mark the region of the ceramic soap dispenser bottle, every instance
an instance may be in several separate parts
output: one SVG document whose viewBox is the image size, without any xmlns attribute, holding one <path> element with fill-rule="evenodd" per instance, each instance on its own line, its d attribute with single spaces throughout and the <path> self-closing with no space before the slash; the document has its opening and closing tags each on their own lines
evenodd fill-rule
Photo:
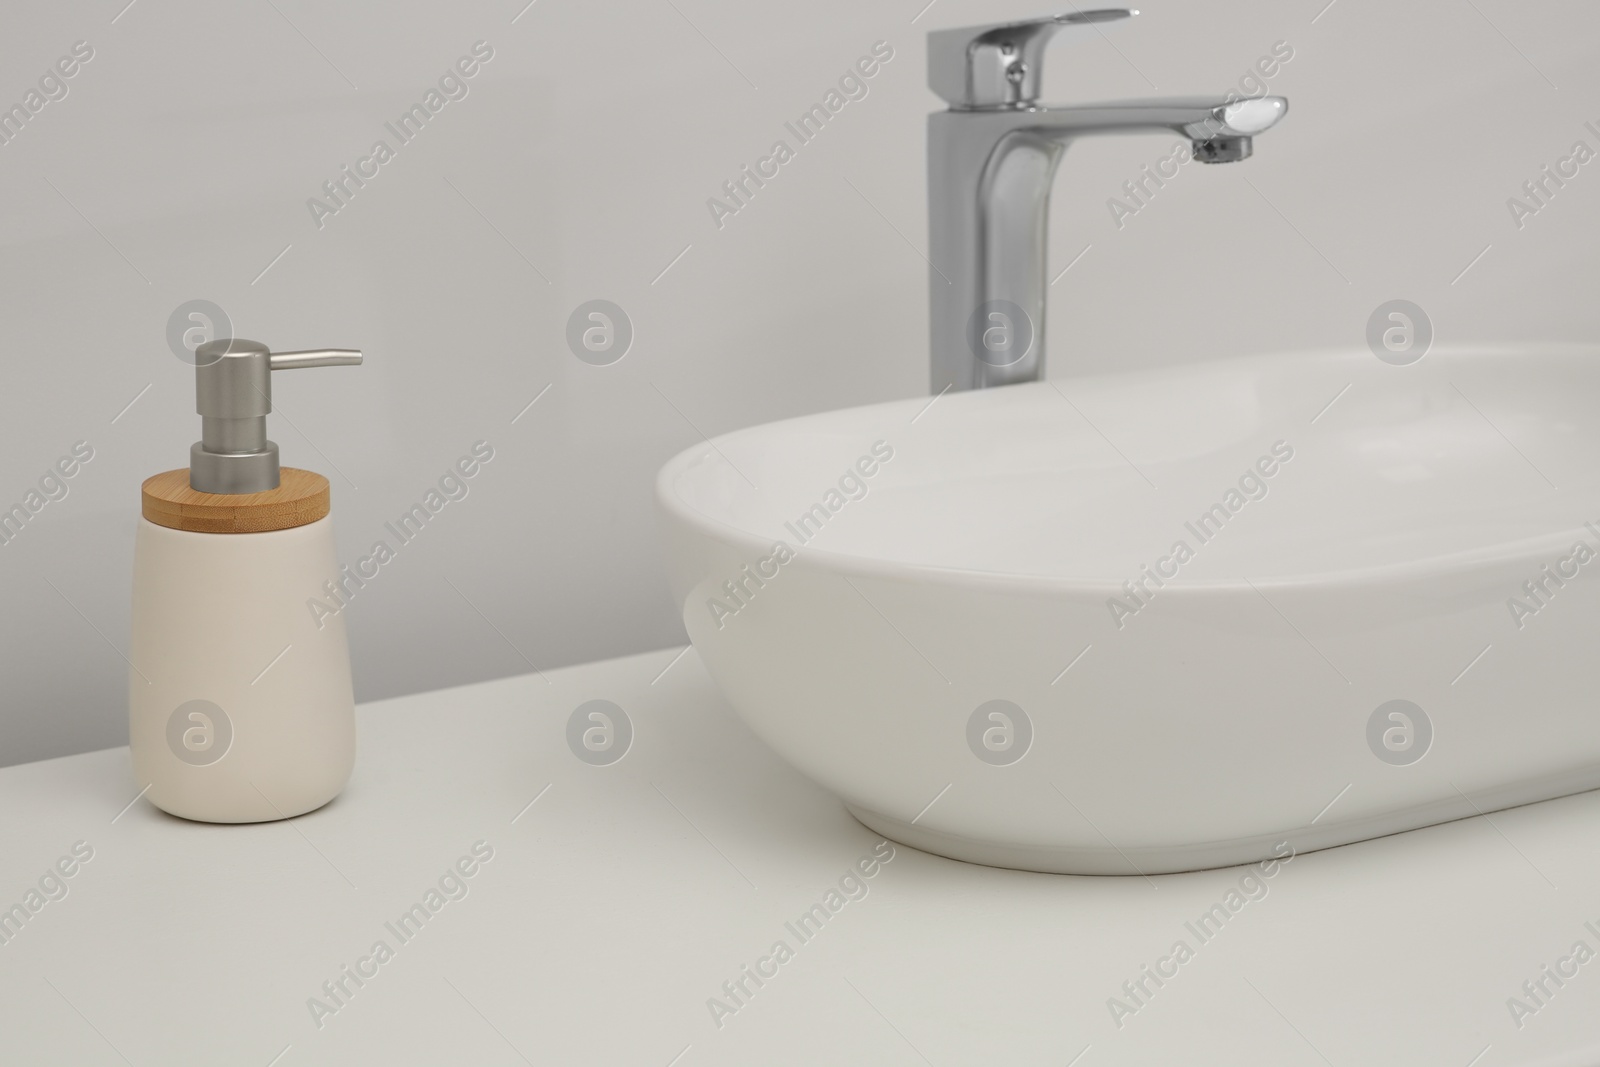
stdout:
<svg viewBox="0 0 1600 1067">
<path fill-rule="evenodd" d="M 359 351 L 271 352 L 259 342 L 234 338 L 210 341 L 196 349 L 196 391 L 202 438 L 191 448 L 190 465 L 145 480 L 135 550 L 130 658 L 130 740 L 134 772 L 153 804 L 184 819 L 228 823 L 283 819 L 321 807 L 343 790 L 354 764 L 354 707 L 348 647 L 343 614 L 312 613 L 307 602 L 326 595 L 325 583 L 338 581 L 327 477 L 306 470 L 280 468 L 278 446 L 265 436 L 273 370 L 360 364 Z"/>
</svg>

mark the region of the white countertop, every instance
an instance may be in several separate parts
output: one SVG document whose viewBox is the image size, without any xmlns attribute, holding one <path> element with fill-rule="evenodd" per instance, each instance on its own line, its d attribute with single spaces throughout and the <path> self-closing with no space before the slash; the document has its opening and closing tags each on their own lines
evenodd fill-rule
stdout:
<svg viewBox="0 0 1600 1067">
<path fill-rule="evenodd" d="M 170 818 L 140 800 L 125 748 L 0 769 L 0 910 L 20 902 L 61 857 L 91 850 L 0 949 L 0 1062 L 165 1065 L 634 1063 L 654 1067 L 724 1064 L 1441 1064 L 1600 1064 L 1600 956 L 1585 963 L 1517 1027 L 1506 1001 L 1582 942 L 1600 952 L 1600 794 L 1592 793 L 1299 857 L 1276 869 L 1205 942 L 1188 926 L 1240 885 L 1247 868 L 1140 879 L 1035 875 L 968 865 L 901 848 L 829 902 L 827 895 L 879 841 L 827 794 L 775 759 L 724 703 L 693 652 L 664 651 L 361 706 L 358 766 L 344 795 L 326 808 L 287 823 L 214 827 Z M 572 709 L 594 697 L 616 701 L 635 726 L 631 750 L 610 767 L 581 763 L 564 740 Z M 1139 1006 L 1121 990 L 1183 940 L 1193 955 Z M 307 1002 L 348 966 L 373 973 L 318 1024 Z M 424 896 L 476 844 L 491 856 L 432 902 Z M 738 1006 L 722 987 L 758 965 L 777 971 Z M 789 926 L 818 902 L 839 909 L 803 941 Z M 389 926 L 417 902 L 438 909 L 403 941 Z M 1139 1008 L 1116 1025 L 1108 998 Z M 785 962 L 760 964 L 781 940 L 791 949 Z M 710 997 L 738 1009 L 714 1022 Z M 363 964 L 382 940 L 391 958 Z"/>
</svg>

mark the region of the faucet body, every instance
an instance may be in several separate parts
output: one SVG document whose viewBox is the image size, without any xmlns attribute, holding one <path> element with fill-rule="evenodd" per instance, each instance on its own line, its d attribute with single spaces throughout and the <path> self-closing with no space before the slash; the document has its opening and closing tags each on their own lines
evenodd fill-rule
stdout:
<svg viewBox="0 0 1600 1067">
<path fill-rule="evenodd" d="M 928 125 L 931 385 L 935 393 L 1037 380 L 1043 372 L 1046 315 L 1048 206 L 1054 178 L 1064 151 L 1079 137 L 1168 131 L 1190 139 L 1201 162 L 1232 162 L 1250 156 L 1253 135 L 1273 125 L 1287 111 L 1287 101 L 1279 97 L 1158 99 L 1066 107 L 1041 106 L 1026 94 L 1037 91 L 1044 42 L 1057 27 L 1077 22 L 1098 22 L 1133 14 L 1121 10 L 1089 12 L 1026 23 L 931 33 L 929 83 L 952 103 L 952 109 L 930 115 Z"/>
</svg>

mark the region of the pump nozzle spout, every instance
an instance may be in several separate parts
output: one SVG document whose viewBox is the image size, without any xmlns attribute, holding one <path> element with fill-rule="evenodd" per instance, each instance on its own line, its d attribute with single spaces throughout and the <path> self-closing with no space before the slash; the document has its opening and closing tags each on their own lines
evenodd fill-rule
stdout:
<svg viewBox="0 0 1600 1067">
<path fill-rule="evenodd" d="M 197 412 L 202 416 L 201 440 L 191 447 L 190 484 L 196 491 L 219 494 L 249 494 L 278 488 L 280 479 L 279 450 L 275 443 L 267 439 L 266 416 L 271 412 L 271 371 L 276 370 L 361 364 L 362 352 L 355 350 L 315 350 L 273 353 L 262 343 L 240 338 L 220 338 L 201 345 L 195 350 Z"/>
</svg>

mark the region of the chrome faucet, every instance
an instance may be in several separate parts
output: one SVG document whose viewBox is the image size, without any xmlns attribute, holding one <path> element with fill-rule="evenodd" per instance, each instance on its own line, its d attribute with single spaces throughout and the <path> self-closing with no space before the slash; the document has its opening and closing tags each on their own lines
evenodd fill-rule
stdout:
<svg viewBox="0 0 1600 1067">
<path fill-rule="evenodd" d="M 1039 104 L 1042 60 L 1047 41 L 1062 27 L 1117 20 L 1138 13 L 1128 9 L 1101 9 L 1022 22 L 937 31 L 929 34 L 929 85 L 951 108 L 928 116 L 930 271 L 930 331 L 933 391 L 980 388 L 1040 379 L 1043 370 L 1047 281 L 1046 255 L 1049 197 L 1062 152 L 1078 137 L 1168 130 L 1191 139 L 1194 157 L 1209 164 L 1248 159 L 1253 136 L 1273 126 L 1287 112 L 1288 100 L 1276 96 L 1158 99 L 1062 107 Z"/>
</svg>

